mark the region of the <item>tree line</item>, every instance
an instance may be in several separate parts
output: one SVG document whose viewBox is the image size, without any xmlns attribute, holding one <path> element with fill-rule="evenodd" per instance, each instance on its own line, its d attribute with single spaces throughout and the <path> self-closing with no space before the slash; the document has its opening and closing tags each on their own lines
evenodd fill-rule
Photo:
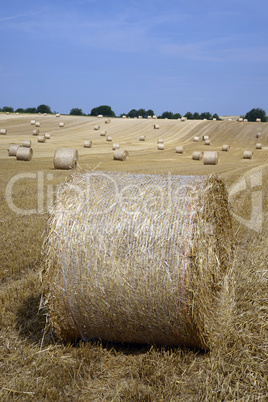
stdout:
<svg viewBox="0 0 268 402">
<path fill-rule="evenodd" d="M 204 112 L 200 113 L 196 112 L 188 112 L 183 115 L 179 113 L 175 113 L 168 111 L 166 111 L 156 117 L 164 119 L 177 119 L 185 116 L 189 120 L 205 120 L 203 119 L 211 120 L 215 119 L 220 121 L 220 118 L 217 113 L 212 114 L 209 112 Z M 95 116 L 102 115 L 106 117 L 116 117 L 115 113 L 110 106 L 106 105 L 100 105 L 102 106 L 95 107 L 91 109 L 90 113 L 86 114 L 83 112 L 81 108 L 72 108 L 69 114 L 79 116 Z M 38 113 L 42 113 L 53 114 L 49 105 L 42 104 L 37 107 L 29 107 L 25 109 L 21 108 L 14 110 L 13 107 L 7 106 L 0 108 L 0 112 L 19 113 L 28 113 L 33 114 Z M 142 108 L 140 109 L 131 109 L 128 113 L 124 113 L 120 114 L 120 117 L 124 116 L 132 118 L 136 118 L 140 117 L 146 118 L 155 116 L 154 110 L 150 109 L 146 110 Z M 253 108 L 248 112 L 244 115 L 239 116 L 251 121 L 256 121 L 257 118 L 261 119 L 262 122 L 266 122 L 267 118 L 265 110 L 260 108 Z"/>
</svg>

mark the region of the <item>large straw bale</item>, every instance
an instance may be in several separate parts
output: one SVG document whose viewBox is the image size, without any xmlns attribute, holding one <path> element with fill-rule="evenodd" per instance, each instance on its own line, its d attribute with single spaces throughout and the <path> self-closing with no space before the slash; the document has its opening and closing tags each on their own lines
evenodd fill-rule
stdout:
<svg viewBox="0 0 268 402">
<path fill-rule="evenodd" d="M 222 147 L 222 151 L 228 152 L 230 150 L 230 146 L 228 144 L 224 144 Z"/>
<path fill-rule="evenodd" d="M 203 156 L 203 152 L 199 151 L 194 151 L 192 155 L 192 159 L 195 160 L 202 160 Z"/>
<path fill-rule="evenodd" d="M 30 123 L 31 125 L 35 125 L 36 121 L 35 120 L 31 120 Z"/>
<path fill-rule="evenodd" d="M 231 277 L 233 234 L 227 194 L 223 182 L 213 176 L 165 176 L 118 173 L 91 172 L 76 174 L 58 190 L 54 208 L 49 215 L 47 236 L 44 246 L 46 264 L 43 277 L 44 289 L 51 324 L 60 338 L 65 341 L 100 339 L 113 341 L 169 345 L 181 345 L 209 349 L 215 340 L 222 339 L 228 330 L 226 323 L 226 308 L 232 306 Z"/>
<path fill-rule="evenodd" d="M 245 150 L 243 154 L 243 159 L 252 159 L 253 157 L 253 152 L 248 150 Z"/>
<path fill-rule="evenodd" d="M 157 150 L 164 150 L 164 143 L 158 143 L 157 146 Z"/>
<path fill-rule="evenodd" d="M 256 143 L 256 149 L 262 149 L 262 144 L 260 143 Z"/>
<path fill-rule="evenodd" d="M 119 143 L 113 143 L 112 150 L 115 150 L 120 148 L 120 147 Z"/>
<path fill-rule="evenodd" d="M 22 147 L 31 148 L 31 140 L 23 140 L 22 145 Z"/>
<path fill-rule="evenodd" d="M 90 140 L 85 140 L 84 143 L 84 148 L 91 148 L 92 146 L 92 141 Z"/>
<path fill-rule="evenodd" d="M 198 142 L 199 141 L 199 137 L 197 136 L 196 135 L 193 139 L 194 142 Z"/>
<path fill-rule="evenodd" d="M 185 153 L 185 149 L 184 146 L 177 146 L 175 152 L 180 154 L 184 154 Z"/>
<path fill-rule="evenodd" d="M 8 155 L 11 156 L 16 156 L 17 151 L 20 146 L 21 145 L 15 144 L 10 144 L 8 150 Z"/>
<path fill-rule="evenodd" d="M 69 148 L 65 148 L 61 147 L 63 148 L 57 148 L 54 154 L 54 168 L 57 169 L 63 169 L 65 170 L 74 169 L 77 167 L 78 159 L 78 150 Z"/>
<path fill-rule="evenodd" d="M 33 152 L 32 148 L 25 147 L 21 147 L 21 145 L 17 150 L 16 155 L 16 159 L 19 160 L 27 161 L 31 161 L 33 153 Z"/>
<path fill-rule="evenodd" d="M 203 155 L 203 164 L 206 165 L 217 165 L 219 160 L 219 155 L 217 151 L 205 151 Z"/>
<path fill-rule="evenodd" d="M 114 149 L 113 159 L 116 160 L 124 161 L 128 159 L 129 154 L 127 150 L 121 149 L 116 149 L 115 151 Z"/>
<path fill-rule="evenodd" d="M 2 135 L 6 135 L 7 133 L 7 129 L 2 129 L 4 128 L 0 129 L 0 134 Z"/>
<path fill-rule="evenodd" d="M 33 135 L 36 136 L 38 135 L 40 131 L 38 129 L 34 129 L 33 131 Z"/>
</svg>

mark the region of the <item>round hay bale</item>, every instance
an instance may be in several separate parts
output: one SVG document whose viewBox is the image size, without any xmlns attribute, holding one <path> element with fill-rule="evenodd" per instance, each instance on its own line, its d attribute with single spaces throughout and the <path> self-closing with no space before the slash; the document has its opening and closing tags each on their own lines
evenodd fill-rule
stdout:
<svg viewBox="0 0 268 402">
<path fill-rule="evenodd" d="M 144 136 L 141 136 L 139 137 L 139 141 L 145 141 L 146 140 L 146 136 L 142 135 Z"/>
<path fill-rule="evenodd" d="M 256 134 L 256 138 L 261 138 L 261 133 L 260 132 Z"/>
<path fill-rule="evenodd" d="M 31 125 L 35 125 L 36 121 L 35 120 L 31 120 L 30 123 Z"/>
<path fill-rule="evenodd" d="M 112 147 L 112 150 L 115 150 L 120 148 L 120 147 L 119 143 L 114 143 Z"/>
<path fill-rule="evenodd" d="M 199 137 L 197 136 L 196 135 L 193 139 L 194 142 L 199 142 Z"/>
<path fill-rule="evenodd" d="M 40 135 L 39 137 L 38 135 L 37 142 L 41 143 L 45 143 L 46 141 L 46 139 L 44 135 Z"/>
<path fill-rule="evenodd" d="M 100 136 L 106 136 L 107 132 L 108 131 L 104 131 L 104 130 L 100 132 Z"/>
<path fill-rule="evenodd" d="M 107 136 L 106 139 L 106 141 L 112 142 L 112 137 L 111 136 Z"/>
<path fill-rule="evenodd" d="M 84 143 L 84 148 L 91 148 L 92 146 L 92 141 L 90 140 L 85 140 Z"/>
<path fill-rule="evenodd" d="M 192 155 L 192 160 L 202 160 L 203 156 L 203 152 L 199 151 L 194 151 Z"/>
<path fill-rule="evenodd" d="M 36 130 L 33 130 L 33 135 L 36 136 L 38 135 L 40 131 L 38 129 L 34 129 Z"/>
<path fill-rule="evenodd" d="M 260 143 L 256 143 L 256 149 L 262 149 L 262 144 Z"/>
<path fill-rule="evenodd" d="M 203 135 L 202 138 L 203 141 L 209 140 L 209 136 L 207 135 Z"/>
<path fill-rule="evenodd" d="M 245 150 L 243 154 L 243 159 L 252 159 L 253 157 L 253 153 L 254 152 Z"/>
<path fill-rule="evenodd" d="M 219 155 L 217 151 L 205 151 L 203 155 L 203 164 L 206 165 L 217 165 L 219 160 Z"/>
<path fill-rule="evenodd" d="M 256 122 L 261 122 L 261 118 L 256 118 Z"/>
<path fill-rule="evenodd" d="M 21 145 L 15 144 L 10 144 L 8 150 L 8 155 L 11 156 L 16 156 L 17 151 L 20 146 Z"/>
<path fill-rule="evenodd" d="M 153 119 L 157 119 L 157 115 L 153 115 Z"/>
<path fill-rule="evenodd" d="M 23 140 L 22 145 L 22 147 L 31 148 L 31 140 Z"/>
<path fill-rule="evenodd" d="M 211 146 L 209 145 L 211 145 L 211 141 L 208 139 L 206 140 L 205 141 L 205 145 Z"/>
<path fill-rule="evenodd" d="M 100 126 L 99 125 L 95 125 L 94 128 L 94 130 L 99 130 L 100 128 Z"/>
<path fill-rule="evenodd" d="M 159 127 L 159 124 L 154 124 L 154 129 L 159 129 L 160 125 Z"/>
<path fill-rule="evenodd" d="M 128 151 L 121 149 L 117 149 L 114 151 L 113 158 L 114 160 L 118 160 L 123 161 L 127 160 L 129 155 Z"/>
<path fill-rule="evenodd" d="M 63 169 L 65 170 L 74 169 L 77 167 L 78 159 L 78 152 L 76 149 L 66 148 L 57 148 L 54 154 L 54 168 L 57 169 Z"/>
<path fill-rule="evenodd" d="M 225 143 L 222 147 L 222 151 L 227 152 L 230 150 L 230 146 L 226 144 Z"/>
<path fill-rule="evenodd" d="M 244 118 L 243 120 L 244 122 L 248 122 L 248 119 Z"/>
<path fill-rule="evenodd" d="M 97 118 L 103 118 L 103 116 L 104 115 L 101 114 L 97 115 Z"/>
<path fill-rule="evenodd" d="M 162 143 L 158 143 L 157 145 L 157 149 L 160 150 L 164 150 L 164 144 Z"/>
<path fill-rule="evenodd" d="M 184 146 L 177 146 L 176 149 L 176 153 L 183 154 L 185 153 L 185 149 Z"/>
<path fill-rule="evenodd" d="M 35 122 L 35 126 L 38 127 L 40 127 L 41 123 L 39 122 Z"/>
<path fill-rule="evenodd" d="M 45 133 L 45 137 L 46 139 L 50 139 L 50 133 Z"/>
<path fill-rule="evenodd" d="M 187 120 L 187 117 L 183 116 L 183 118 L 182 116 L 180 120 L 182 121 L 182 122 Z"/>
<path fill-rule="evenodd" d="M 208 350 L 219 339 L 223 339 L 228 332 L 226 312 L 233 303 L 233 293 L 230 288 L 232 282 L 233 244 L 232 222 L 229 210 L 227 193 L 222 181 L 213 176 L 178 176 L 144 175 L 121 173 L 92 172 L 74 175 L 59 191 L 48 221 L 47 236 L 44 246 L 46 264 L 43 277 L 45 300 L 49 310 L 50 323 L 62 341 L 101 339 L 112 341 L 168 345 L 184 345 Z"/>
<path fill-rule="evenodd" d="M 239 122 L 243 122 L 243 118 L 240 117 L 238 120 Z"/>
<path fill-rule="evenodd" d="M 27 161 L 31 161 L 33 153 L 33 152 L 32 148 L 24 147 L 19 147 L 17 150 L 16 155 L 16 159 L 19 160 Z"/>
<path fill-rule="evenodd" d="M 0 129 L 0 134 L 2 135 L 6 135 L 7 133 L 7 129 Z"/>
<path fill-rule="evenodd" d="M 164 143 L 164 139 L 160 138 L 159 138 L 157 142 L 159 144 L 163 144 Z"/>
<path fill-rule="evenodd" d="M 60 117 L 61 116 L 60 113 L 56 113 L 56 117 Z"/>
<path fill-rule="evenodd" d="M 59 127 L 64 127 L 65 125 L 65 123 L 64 122 L 60 122 L 59 125 Z"/>
<path fill-rule="evenodd" d="M 105 122 L 105 124 L 108 124 L 112 121 L 110 119 L 106 119 Z"/>
</svg>

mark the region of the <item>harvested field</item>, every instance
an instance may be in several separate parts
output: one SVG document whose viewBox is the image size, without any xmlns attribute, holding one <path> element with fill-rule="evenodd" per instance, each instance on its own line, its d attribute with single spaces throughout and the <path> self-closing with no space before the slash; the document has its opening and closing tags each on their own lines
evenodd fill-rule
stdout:
<svg viewBox="0 0 268 402">
<path fill-rule="evenodd" d="M 0 397 L 1 401 L 74 401 L 267 401 L 268 348 L 268 305 L 267 298 L 268 276 L 267 268 L 268 248 L 268 123 L 227 121 L 193 121 L 161 120 L 158 130 L 154 130 L 151 120 L 110 118 L 109 134 L 120 147 L 129 151 L 129 158 L 124 162 L 113 160 L 113 151 L 110 143 L 103 140 L 93 126 L 98 125 L 104 130 L 106 118 L 60 115 L 65 127 L 59 127 L 59 121 L 55 116 L 0 114 L 0 128 L 7 128 L 7 134 L 0 137 L 0 223 L 1 227 L 0 250 Z M 40 274 L 44 266 L 42 248 L 49 212 L 58 186 L 73 175 L 71 170 L 55 170 L 53 164 L 55 150 L 62 147 L 77 149 L 79 154 L 79 169 L 83 171 L 93 170 L 161 175 L 208 175 L 212 173 L 218 174 L 227 187 L 235 235 L 233 277 L 229 292 L 233 292 L 233 302 L 226 310 L 227 331 L 207 352 L 183 346 L 140 345 L 127 343 L 115 343 L 93 339 L 87 342 L 65 343 L 58 339 L 49 323 L 47 306 L 42 303 L 43 297 Z M 50 132 L 52 138 L 44 144 L 32 140 L 33 158 L 27 163 L 7 156 L 10 143 L 20 144 L 32 135 L 31 118 L 40 121 L 41 132 Z M 208 151 L 203 141 L 193 142 L 195 136 L 201 138 L 208 134 L 212 144 L 209 149 L 221 153 L 218 165 L 204 165 L 202 160 L 192 161 L 192 151 Z M 84 139 L 90 137 L 95 146 L 89 151 L 82 146 Z M 254 151 L 254 158 L 250 160 L 242 159 L 244 149 Z M 261 131 L 262 149 L 255 152 L 256 136 Z M 166 145 L 163 152 L 157 151 L 156 144 L 160 136 Z M 179 156 L 174 151 L 178 143 L 185 148 L 185 153 Z M 230 152 L 221 152 L 222 144 L 229 144 Z M 139 136 L 146 136 L 146 142 L 139 141 Z"/>
</svg>

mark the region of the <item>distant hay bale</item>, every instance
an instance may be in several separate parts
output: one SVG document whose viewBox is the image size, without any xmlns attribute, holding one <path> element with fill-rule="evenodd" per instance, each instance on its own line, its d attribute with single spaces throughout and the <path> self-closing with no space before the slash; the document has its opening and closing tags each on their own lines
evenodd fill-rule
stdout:
<svg viewBox="0 0 268 402">
<path fill-rule="evenodd" d="M 106 141 L 112 142 L 112 137 L 111 136 L 107 136 L 106 139 Z"/>
<path fill-rule="evenodd" d="M 211 120 L 215 121 L 218 119 L 214 118 Z"/>
<path fill-rule="evenodd" d="M 179 346 L 183 345 L 206 350 L 210 349 L 228 334 L 226 311 L 234 302 L 231 288 L 234 241 L 227 192 L 222 181 L 214 176 L 167 176 L 130 174 L 117 172 L 75 173 L 72 178 L 60 188 L 48 220 L 47 235 L 44 245 L 45 267 L 42 279 L 44 294 L 50 323 L 59 338 L 64 341 L 100 339 L 118 342 Z"/>
<path fill-rule="evenodd" d="M 7 115 L 8 115 L 11 113 L 9 112 L 4 113 Z"/>
<path fill-rule="evenodd" d="M 194 142 L 198 142 L 199 141 L 199 137 L 197 136 L 196 135 L 193 139 Z"/>
<path fill-rule="evenodd" d="M 107 133 L 108 132 L 103 130 L 100 132 L 100 136 L 106 136 Z"/>
<path fill-rule="evenodd" d="M 203 135 L 202 138 L 203 141 L 209 140 L 209 136 L 207 135 Z"/>
<path fill-rule="evenodd" d="M 56 113 L 56 117 L 60 117 L 61 116 L 60 113 Z"/>
<path fill-rule="evenodd" d="M 85 140 L 84 143 L 84 148 L 91 148 L 92 146 L 92 141 L 90 140 Z"/>
<path fill-rule="evenodd" d="M 203 156 L 203 152 L 199 151 L 194 151 L 192 155 L 192 160 L 202 160 Z"/>
<path fill-rule="evenodd" d="M 119 143 L 114 143 L 112 147 L 112 150 L 115 150 L 120 148 L 120 147 Z"/>
<path fill-rule="evenodd" d="M 164 144 L 162 143 L 158 143 L 157 146 L 157 150 L 164 150 Z"/>
<path fill-rule="evenodd" d="M 45 133 L 45 137 L 46 139 L 50 139 L 50 133 Z"/>
<path fill-rule="evenodd" d="M 182 121 L 186 121 L 187 119 L 187 117 L 183 116 L 182 116 L 180 120 Z"/>
<path fill-rule="evenodd" d="M 206 165 L 217 165 L 219 160 L 219 155 L 217 151 L 205 151 L 203 155 L 203 164 Z"/>
<path fill-rule="evenodd" d="M 105 124 L 108 124 L 112 121 L 110 119 L 106 119 L 105 122 Z"/>
<path fill-rule="evenodd" d="M 159 124 L 154 124 L 154 129 L 159 129 Z"/>
<path fill-rule="evenodd" d="M 94 128 L 94 130 L 99 130 L 100 128 L 100 126 L 99 125 L 95 125 Z"/>
<path fill-rule="evenodd" d="M 260 143 L 256 143 L 256 149 L 262 149 L 262 144 Z"/>
<path fill-rule="evenodd" d="M 31 161 L 33 153 L 33 152 L 32 148 L 25 147 L 21 147 L 21 145 L 17 150 L 16 155 L 16 159 L 18 160 L 27 161 Z"/>
<path fill-rule="evenodd" d="M 78 152 L 76 149 L 66 148 L 57 148 L 54 154 L 54 168 L 57 169 L 63 169 L 65 170 L 74 169 L 77 167 L 78 159 Z"/>
<path fill-rule="evenodd" d="M 243 122 L 243 118 L 240 117 L 238 120 L 239 122 Z"/>
<path fill-rule="evenodd" d="M 153 119 L 157 119 L 157 115 L 153 115 Z"/>
<path fill-rule="evenodd" d="M 30 124 L 33 125 L 35 125 L 36 121 L 35 120 L 31 120 Z"/>
<path fill-rule="evenodd" d="M 256 122 L 261 122 L 261 118 L 256 118 Z"/>
<path fill-rule="evenodd" d="M 36 127 L 40 127 L 41 123 L 36 121 L 35 124 Z"/>
<path fill-rule="evenodd" d="M 126 119 L 126 115 L 122 115 L 122 118 L 125 119 Z"/>
<path fill-rule="evenodd" d="M 139 137 L 139 141 L 145 141 L 146 140 L 146 136 L 142 135 L 144 136 L 141 136 Z"/>
<path fill-rule="evenodd" d="M 184 154 L 185 153 L 185 149 L 184 146 L 177 146 L 175 151 L 177 152 L 175 153 Z"/>
<path fill-rule="evenodd" d="M 113 159 L 116 160 L 124 161 L 128 159 L 129 154 L 128 151 L 121 149 L 116 149 L 115 151 L 114 149 Z"/>
<path fill-rule="evenodd" d="M 253 157 L 253 152 L 251 151 L 245 150 L 243 154 L 243 159 L 252 159 Z"/>
<path fill-rule="evenodd" d="M 8 155 L 11 156 L 16 156 L 17 151 L 20 146 L 21 145 L 15 144 L 10 144 L 8 150 Z"/>
<path fill-rule="evenodd" d="M 141 116 L 138 116 L 139 119 L 143 119 L 143 116 L 139 115 Z"/>
<path fill-rule="evenodd" d="M 0 129 L 0 134 L 2 135 L 6 135 L 7 133 L 7 129 L 2 129 L 4 128 Z"/>
<path fill-rule="evenodd" d="M 59 125 L 59 127 L 64 127 L 65 125 L 65 123 L 64 122 L 60 122 Z"/>
<path fill-rule="evenodd" d="M 227 152 L 230 150 L 230 146 L 226 144 L 225 143 L 222 147 L 222 151 Z"/>
<path fill-rule="evenodd" d="M 31 140 L 23 140 L 22 145 L 22 147 L 31 148 Z"/>
<path fill-rule="evenodd" d="M 97 115 L 97 118 L 103 118 L 103 116 L 104 115 L 101 114 Z"/>
<path fill-rule="evenodd" d="M 159 137 L 157 143 L 159 144 L 163 144 L 164 143 L 164 139 L 160 138 Z"/>
<path fill-rule="evenodd" d="M 249 122 L 247 121 L 249 120 L 244 118 L 243 121 L 245 122 Z"/>
<path fill-rule="evenodd" d="M 206 145 L 210 146 L 211 144 L 211 143 L 210 139 L 206 139 L 208 140 L 205 140 L 205 145 Z"/>
<path fill-rule="evenodd" d="M 261 133 L 260 132 L 256 134 L 256 138 L 261 138 Z"/>
<path fill-rule="evenodd" d="M 36 130 L 33 130 L 33 135 L 36 136 L 38 135 L 40 131 L 38 129 L 34 129 Z"/>
<path fill-rule="evenodd" d="M 152 117 L 153 116 L 149 115 L 148 114 L 147 119 L 152 119 Z"/>
<path fill-rule="evenodd" d="M 44 135 L 40 135 L 39 137 L 38 135 L 37 142 L 41 143 L 45 143 L 46 141 L 46 139 Z"/>
</svg>

